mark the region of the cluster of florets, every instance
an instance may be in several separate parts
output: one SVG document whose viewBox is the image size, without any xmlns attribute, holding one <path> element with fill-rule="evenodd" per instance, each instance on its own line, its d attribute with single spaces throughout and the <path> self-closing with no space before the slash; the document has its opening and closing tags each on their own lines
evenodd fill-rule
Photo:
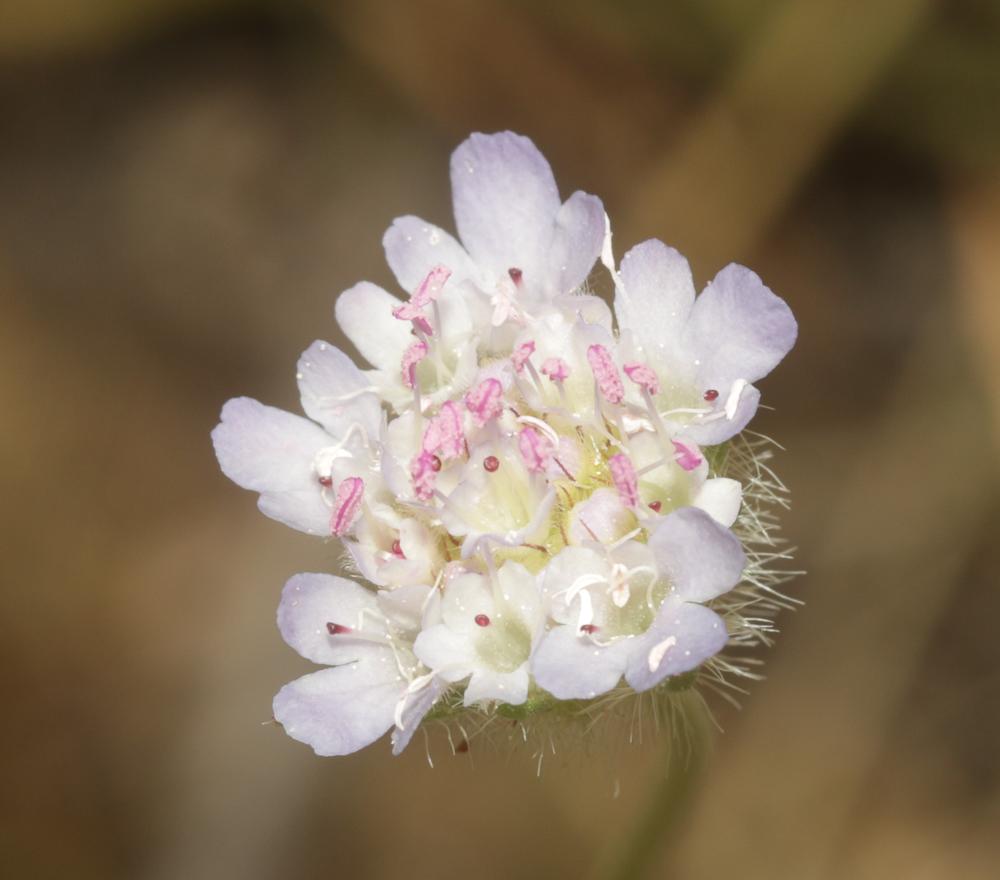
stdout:
<svg viewBox="0 0 1000 880">
<path fill-rule="evenodd" d="M 234 482 L 259 493 L 261 512 L 305 533 L 341 539 L 364 583 L 321 573 L 295 575 L 286 585 L 277 615 L 282 635 L 302 656 L 328 667 L 287 684 L 274 700 L 274 715 L 289 734 L 324 755 L 350 754 L 392 730 L 393 752 L 401 752 L 429 711 L 493 710 L 594 700 L 613 691 L 648 692 L 700 667 L 724 649 L 734 628 L 719 600 L 740 584 L 748 559 L 733 528 L 745 499 L 741 481 L 722 475 L 717 453 L 749 423 L 759 403 L 755 382 L 769 373 L 794 344 L 797 326 L 788 307 L 748 269 L 728 265 L 697 297 L 686 259 L 655 239 L 634 247 L 616 266 L 607 217 L 598 198 L 579 191 L 562 203 L 548 163 L 529 140 L 516 134 L 472 135 L 452 154 L 451 173 L 458 238 L 416 217 L 397 218 L 383 239 L 388 262 L 407 299 L 362 281 L 335 301 L 338 325 L 373 369 L 361 370 L 335 346 L 317 341 L 301 356 L 297 376 L 306 419 L 241 397 L 228 402 L 212 438 L 222 469 Z M 613 310 L 584 287 L 599 260 L 614 282 Z"/>
</svg>

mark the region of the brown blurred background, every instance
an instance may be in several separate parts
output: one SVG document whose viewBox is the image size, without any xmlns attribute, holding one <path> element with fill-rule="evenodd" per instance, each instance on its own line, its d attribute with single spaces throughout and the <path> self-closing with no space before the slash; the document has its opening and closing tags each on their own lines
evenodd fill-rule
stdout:
<svg viewBox="0 0 1000 880">
<path fill-rule="evenodd" d="M 807 605 L 782 619 L 783 635 L 741 711 L 717 706 L 724 732 L 681 826 L 663 845 L 649 876 L 693 878 L 995 878 L 1000 870 L 1000 615 L 997 469 L 1000 427 L 1000 4 L 986 0 L 797 0 L 308 2 L 217 0 L 8 0 L 0 5 L 0 309 L 3 590 L 0 858 L 5 876 L 50 878 L 577 877 L 600 873 L 610 851 L 626 846 L 660 764 L 654 744 L 612 756 L 559 751 L 536 780 L 531 759 L 479 750 L 452 758 L 438 745 L 431 771 L 420 743 L 395 761 L 384 742 L 352 758 L 319 760 L 266 721 L 275 689 L 309 667 L 282 643 L 272 620 L 281 584 L 291 573 L 335 566 L 334 549 L 274 525 L 218 473 L 207 435 L 225 398 L 242 393 L 295 409 L 294 359 L 315 337 L 341 341 L 331 316 L 335 294 L 363 277 L 390 285 L 379 239 L 394 215 L 413 212 L 450 226 L 447 155 L 469 131 L 511 128 L 531 136 L 552 161 L 564 195 L 579 187 L 602 195 L 617 229 L 616 250 L 655 235 L 687 252 L 702 283 L 730 259 L 749 263 L 792 305 L 802 325 L 798 348 L 768 381 L 758 427 L 787 446 L 776 465 L 794 493 L 785 528 L 808 575 L 791 588 Z"/>
</svg>

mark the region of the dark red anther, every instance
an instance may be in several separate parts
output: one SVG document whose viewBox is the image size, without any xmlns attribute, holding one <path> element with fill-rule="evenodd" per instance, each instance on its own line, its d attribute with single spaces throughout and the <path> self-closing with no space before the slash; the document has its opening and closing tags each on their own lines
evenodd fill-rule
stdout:
<svg viewBox="0 0 1000 880">
<path fill-rule="evenodd" d="M 436 455 L 431 456 L 431 467 L 434 472 L 440 472 L 442 465 L 441 459 Z"/>
<path fill-rule="evenodd" d="M 592 634 L 598 631 L 599 627 L 593 624 L 585 624 L 580 626 L 580 631 L 587 634 Z"/>
<path fill-rule="evenodd" d="M 716 400 L 719 396 L 719 391 L 715 389 L 710 389 L 705 391 L 703 396 L 706 401 L 711 402 Z"/>
<path fill-rule="evenodd" d="M 399 539 L 397 539 L 392 542 L 391 549 L 391 553 L 395 556 L 401 558 L 406 558 L 401 546 L 401 543 Z"/>
<path fill-rule="evenodd" d="M 522 270 L 519 268 L 513 267 L 508 270 L 509 275 L 514 284 L 516 285 L 520 284 L 522 277 Z"/>
<path fill-rule="evenodd" d="M 485 627 L 490 625 L 490 619 L 487 615 L 483 614 L 477 614 L 474 619 L 476 624 L 481 627 Z"/>
<path fill-rule="evenodd" d="M 351 632 L 351 628 L 346 626 L 331 622 L 326 623 L 327 632 L 331 635 L 337 635 Z"/>
<path fill-rule="evenodd" d="M 333 483 L 332 477 L 326 476 L 321 476 L 317 479 L 321 486 L 328 488 L 332 487 Z"/>
<path fill-rule="evenodd" d="M 648 507 L 655 512 L 658 513 L 662 510 L 662 502 L 658 500 L 653 500 L 655 501 L 649 503 Z"/>
<path fill-rule="evenodd" d="M 458 753 L 467 753 L 469 750 L 469 744 L 467 740 L 463 739 L 455 747 L 455 751 Z"/>
<path fill-rule="evenodd" d="M 499 459 L 495 456 L 491 455 L 484 458 L 483 465 L 486 471 L 492 473 L 497 471 L 500 465 Z"/>
</svg>

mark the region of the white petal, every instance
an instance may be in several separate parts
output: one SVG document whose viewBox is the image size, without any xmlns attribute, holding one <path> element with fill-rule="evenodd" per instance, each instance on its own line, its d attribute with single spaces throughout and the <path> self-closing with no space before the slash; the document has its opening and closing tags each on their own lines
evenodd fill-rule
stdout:
<svg viewBox="0 0 1000 880">
<path fill-rule="evenodd" d="M 335 303 L 335 314 L 340 327 L 365 359 L 374 366 L 385 371 L 399 373 L 402 356 L 405 350 L 413 341 L 410 323 L 393 317 L 392 310 L 402 305 L 401 301 L 380 287 L 369 282 L 361 282 L 340 294 Z"/>
<path fill-rule="evenodd" d="M 422 719 L 433 706 L 447 687 L 446 683 L 437 678 L 433 678 L 423 687 L 415 693 L 406 693 L 402 716 L 402 727 L 396 727 L 392 734 L 392 754 L 397 757 L 408 745 L 419 726 Z"/>
<path fill-rule="evenodd" d="M 685 345 L 690 355 L 700 360 L 699 376 L 704 387 L 727 388 L 738 378 L 753 382 L 767 375 L 791 349 L 797 337 L 797 324 L 787 304 L 768 289 L 753 271 L 732 263 L 720 271 L 698 298 L 691 313 L 691 319 L 685 332 Z"/>
<path fill-rule="evenodd" d="M 628 667 L 625 674 L 627 682 L 637 691 L 643 691 L 655 686 L 668 677 L 690 671 L 721 650 L 728 640 L 725 624 L 717 614 L 704 606 L 677 602 L 665 602 L 661 607 L 653 624 L 643 636 L 628 643 Z"/>
<path fill-rule="evenodd" d="M 446 681 L 457 682 L 468 676 L 476 666 L 475 649 L 471 633 L 458 633 L 444 624 L 438 624 L 424 629 L 414 642 L 414 653 L 420 661 Z"/>
<path fill-rule="evenodd" d="M 466 279 L 479 280 L 479 272 L 461 244 L 445 231 L 415 216 L 404 216 L 395 219 L 382 239 L 387 261 L 402 289 L 412 293 L 434 267 L 442 265 L 452 271 L 451 282 L 456 283 Z"/>
<path fill-rule="evenodd" d="M 695 292 L 692 275 L 688 262 L 679 252 L 654 239 L 635 246 L 623 258 L 620 270 L 620 284 L 615 297 L 614 306 L 620 329 L 631 330 L 636 340 L 650 356 L 659 351 L 674 347 L 686 324 L 695 298 Z"/>
<path fill-rule="evenodd" d="M 316 341 L 303 353 L 298 363 L 298 381 L 303 409 L 309 417 L 323 425 L 334 438 L 342 440 L 354 425 L 359 425 L 370 442 L 374 443 L 377 439 L 381 421 L 381 405 L 375 393 L 365 391 L 372 388 L 371 383 L 345 353 L 326 342 Z"/>
<path fill-rule="evenodd" d="M 350 754 L 374 742 L 393 726 L 395 707 L 407 684 L 399 675 L 390 650 L 386 647 L 382 653 L 351 664 L 322 670 L 303 677 L 283 687 L 275 697 L 273 705 L 274 716 L 289 736 L 311 746 L 318 756 L 333 756 Z"/>
<path fill-rule="evenodd" d="M 477 669 L 473 674 L 466 689 L 463 700 L 464 706 L 470 706 L 483 701 L 494 700 L 513 705 L 520 705 L 526 701 L 529 682 L 528 664 L 525 663 L 516 670 L 506 673 L 501 673 L 485 669 Z"/>
<path fill-rule="evenodd" d="M 451 160 L 451 176 L 455 216 L 459 236 L 474 260 L 498 278 L 505 276 L 510 268 L 521 268 L 525 283 L 534 286 L 544 284 L 548 249 L 552 240 L 554 219 L 561 206 L 557 188 L 549 164 L 529 139 L 509 132 L 495 134 L 473 134 L 454 151 Z"/>
<path fill-rule="evenodd" d="M 718 418 L 693 421 L 683 427 L 684 434 L 701 446 L 710 446 L 722 443 L 738 434 L 752 419 L 757 410 L 760 398 L 760 391 L 753 385 L 745 387 L 741 393 L 734 417 L 730 419 L 722 415 Z M 723 413 L 723 402 L 720 396 L 716 412 Z"/>
<path fill-rule="evenodd" d="M 605 217 L 603 205 L 597 197 L 579 191 L 574 193 L 560 208 L 555 218 L 555 228 L 548 257 L 550 269 L 549 296 L 567 293 L 576 289 L 586 280 L 600 253 L 605 233 Z"/>
<path fill-rule="evenodd" d="M 714 478 L 706 481 L 692 501 L 692 505 L 706 511 L 716 522 L 727 528 L 731 527 L 736 520 L 742 503 L 742 486 L 738 481 L 727 478 Z"/>
<path fill-rule="evenodd" d="M 531 664 L 532 672 L 538 685 L 559 699 L 588 699 L 613 689 L 622 677 L 626 666 L 625 640 L 619 640 L 606 647 L 599 646 L 585 636 L 581 636 L 575 624 L 555 627 L 544 636 L 533 656 Z"/>
<path fill-rule="evenodd" d="M 316 482 L 311 469 L 313 458 L 320 449 L 331 444 L 331 438 L 319 427 L 306 419 L 248 398 L 236 398 L 227 402 L 222 409 L 220 424 L 212 431 L 212 439 L 221 468 L 226 476 L 244 488 L 260 492 L 304 489 Z"/>
<path fill-rule="evenodd" d="M 658 569 L 670 578 L 679 599 L 693 601 L 706 601 L 729 591 L 738 583 L 746 562 L 745 555 L 738 539 L 703 511 L 693 507 L 685 507 L 672 512 L 662 519 L 648 539 L 648 546 L 655 556 Z"/>
<path fill-rule="evenodd" d="M 375 593 L 350 580 L 328 574 L 302 573 L 291 577 L 285 585 L 277 613 L 278 626 L 286 642 L 302 656 L 317 663 L 337 665 L 356 660 L 365 655 L 382 651 L 383 646 L 345 634 L 330 635 L 326 623 L 333 623 L 376 636 L 384 636 L 386 632 L 382 613 L 378 609 Z"/>
<path fill-rule="evenodd" d="M 635 526 L 635 515 L 622 503 L 616 490 L 608 488 L 597 489 L 586 501 L 574 506 L 570 513 L 568 528 L 570 543 L 581 544 L 596 541 L 607 544 L 615 541 Z"/>
</svg>

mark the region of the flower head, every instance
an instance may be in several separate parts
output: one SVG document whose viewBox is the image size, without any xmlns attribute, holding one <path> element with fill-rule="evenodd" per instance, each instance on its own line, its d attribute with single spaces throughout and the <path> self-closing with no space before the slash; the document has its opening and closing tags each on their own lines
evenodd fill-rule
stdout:
<svg viewBox="0 0 1000 880">
<path fill-rule="evenodd" d="M 405 300 L 363 281 L 337 299 L 336 319 L 371 369 L 358 369 L 344 353 L 319 341 L 304 353 L 297 372 L 306 419 L 242 398 L 227 403 L 212 437 L 222 469 L 234 482 L 259 493 L 262 512 L 297 529 L 342 540 L 365 584 L 326 574 L 298 574 L 287 583 L 278 613 L 281 633 L 302 656 L 330 667 L 288 684 L 275 698 L 274 715 L 290 734 L 325 755 L 347 754 L 393 730 L 394 751 L 403 749 L 428 711 L 445 721 L 464 712 L 502 712 L 523 722 L 536 711 L 577 712 L 581 701 L 668 691 L 705 675 L 718 682 L 739 665 L 719 657 L 727 645 L 766 642 L 774 576 L 754 543 L 773 542 L 757 509 L 780 490 L 740 432 L 753 416 L 760 396 L 755 386 L 792 347 L 797 329 L 788 307 L 749 270 L 730 265 L 696 298 L 688 264 L 677 252 L 654 240 L 633 248 L 617 268 L 601 201 L 580 191 L 562 203 L 548 163 L 526 137 L 504 133 L 472 136 L 454 152 L 451 168 L 457 237 L 412 216 L 395 220 L 383 242 Z M 599 256 L 615 282 L 614 312 L 583 287 Z"/>
</svg>

